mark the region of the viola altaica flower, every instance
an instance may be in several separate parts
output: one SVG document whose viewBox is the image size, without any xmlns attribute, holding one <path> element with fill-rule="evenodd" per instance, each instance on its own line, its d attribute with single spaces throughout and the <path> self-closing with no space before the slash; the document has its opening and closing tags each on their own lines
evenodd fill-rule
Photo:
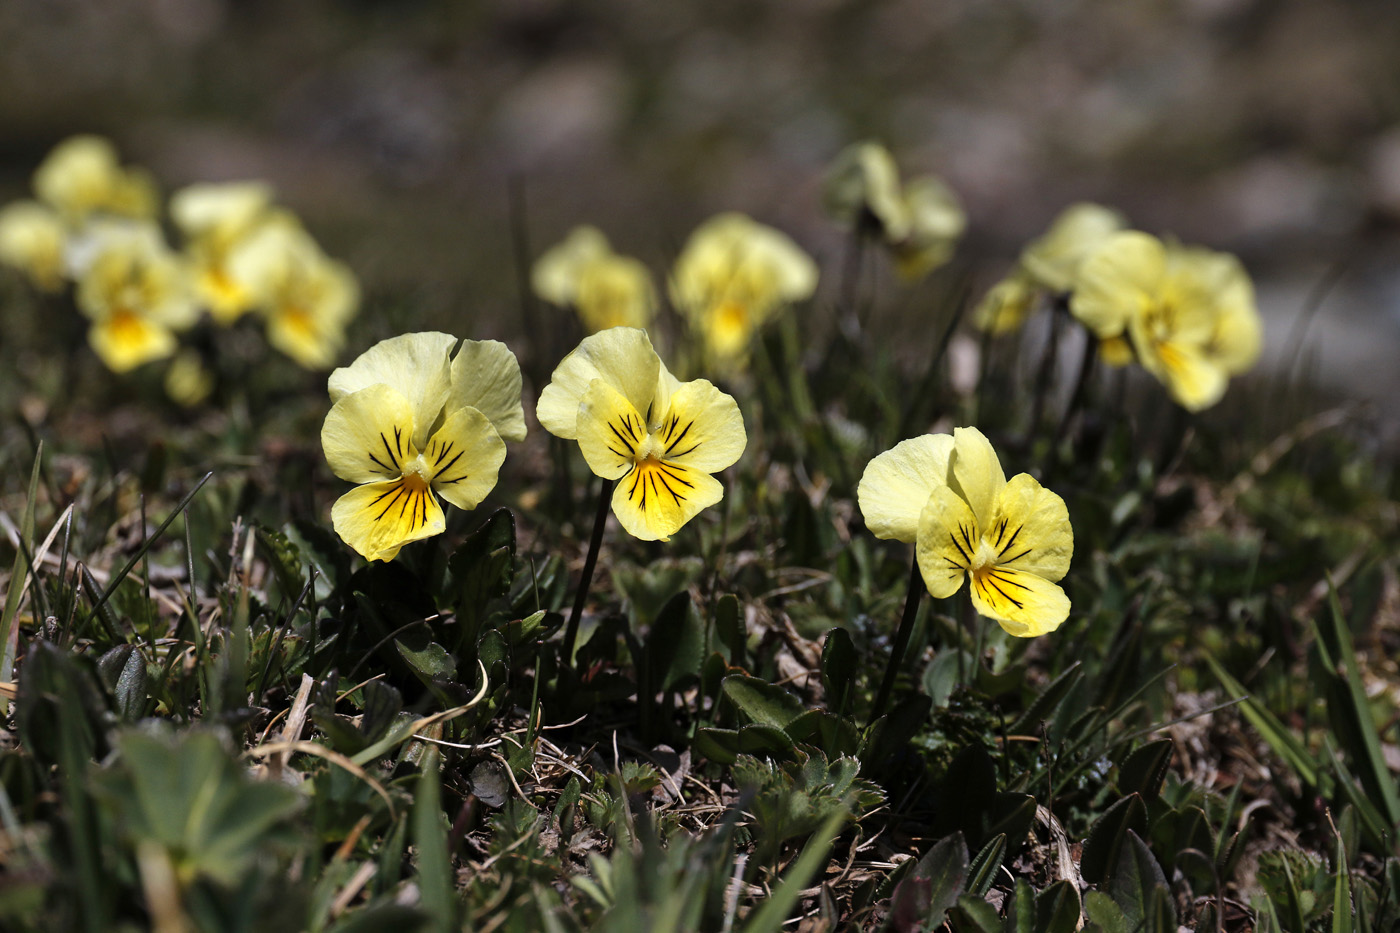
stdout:
<svg viewBox="0 0 1400 933">
<path fill-rule="evenodd" d="M 56 212 L 38 202 L 30 201 L 17 201 L 0 210 L 0 262 L 10 266 L 25 274 L 37 289 L 47 292 L 57 292 L 63 287 L 65 272 L 65 250 L 66 232 L 64 224 Z"/>
<path fill-rule="evenodd" d="M 617 326 L 646 328 L 654 318 L 657 300 L 650 274 L 641 261 L 614 253 L 605 235 L 595 227 L 581 226 L 576 228 L 561 242 L 541 256 L 532 269 L 532 285 L 537 295 L 556 305 L 575 308 L 589 334 Z"/>
<path fill-rule="evenodd" d="M 520 398 L 521 378 L 517 360 L 505 345 L 495 341 L 464 341 L 455 358 L 450 357 L 458 339 L 447 334 L 433 332 L 404 335 L 376 344 L 349 366 L 333 371 L 328 386 L 333 404 L 323 424 L 321 439 L 327 461 L 338 478 L 360 485 L 340 498 L 331 509 L 336 534 L 368 560 L 392 560 L 405 544 L 441 533 L 447 524 L 438 496 L 461 509 L 474 509 L 494 487 L 505 455 L 505 440 L 524 440 L 525 430 Z"/>
<path fill-rule="evenodd" d="M 149 219 L 155 216 L 157 197 L 154 182 L 146 172 L 121 166 L 114 146 L 107 139 L 82 134 L 66 140 L 55 147 L 36 170 L 33 181 L 36 194 L 71 223 L 81 223 L 93 214 L 109 214 L 128 218 Z"/>
<path fill-rule="evenodd" d="M 234 250 L 254 232 L 267 215 L 272 199 L 271 187 L 259 182 L 232 182 L 213 184 L 195 184 L 175 192 L 170 201 L 171 217 L 186 238 L 186 254 L 193 271 L 196 293 L 217 323 L 228 325 L 252 308 L 254 297 L 249 283 L 241 281 L 232 274 L 229 259 Z"/>
<path fill-rule="evenodd" d="M 951 597 L 968 579 L 973 605 L 979 614 L 997 620 L 1010 635 L 1029 638 L 1053 631 L 1065 621 L 1070 609 L 1069 599 L 1057 583 L 1068 570 L 1073 550 L 1073 533 L 1063 499 L 1024 472 L 1007 481 L 993 447 L 977 428 L 957 428 L 952 435 L 929 435 L 907 440 L 870 461 L 858 486 L 858 501 L 868 527 L 876 537 L 915 544 L 919 569 L 930 594 L 938 598 Z"/>
<path fill-rule="evenodd" d="M 110 369 L 120 374 L 146 362 L 171 356 L 178 345 L 174 332 L 192 325 L 197 315 L 183 267 L 167 246 L 154 224 L 96 223 L 69 252 L 78 274 L 76 297 L 78 308 L 93 322 L 89 330 L 89 344 Z"/>
<path fill-rule="evenodd" d="M 1230 377 L 1248 371 L 1259 355 L 1262 330 L 1250 278 L 1238 260 L 1231 255 L 1161 241 L 1141 231 L 1124 231 L 1109 237 L 1083 262 L 1071 301 L 1071 312 L 1104 341 L 1127 340 L 1140 364 L 1166 385 L 1173 399 L 1191 412 L 1209 408 L 1222 398 Z"/>
<path fill-rule="evenodd" d="M 966 228 L 966 216 L 955 194 L 937 176 L 919 176 L 902 187 L 892 154 L 884 147 L 871 141 L 848 146 L 835 160 L 825 179 L 823 198 L 828 212 L 840 223 L 858 231 L 873 230 L 890 250 L 900 277 L 907 282 L 918 281 L 950 259 L 957 242 Z"/>
<path fill-rule="evenodd" d="M 751 341 L 760 328 L 785 305 L 809 299 L 815 290 L 819 272 L 812 259 L 784 234 L 738 213 L 725 213 L 712 218 L 694 231 L 676 262 L 670 287 L 673 304 L 686 317 L 692 331 L 701 338 L 709 361 L 717 367 L 729 368 L 744 362 Z"/>
<path fill-rule="evenodd" d="M 1086 257 L 1110 236 L 1124 227 L 1125 221 L 1120 213 L 1101 205 L 1085 202 L 1071 205 L 1057 216 L 1046 233 L 1029 243 L 1022 252 L 1015 270 L 992 288 L 972 313 L 974 326 L 995 336 L 1019 329 L 1044 294 L 1062 295 L 1072 291 L 1080 268 Z"/>
<path fill-rule="evenodd" d="M 612 510 L 625 530 L 641 540 L 666 540 L 703 509 L 722 500 L 724 488 L 712 475 L 736 463 L 746 445 L 746 434 L 736 401 L 703 378 L 680 384 L 661 362 L 644 330 L 634 328 L 613 328 L 588 337 L 558 365 L 538 402 L 537 415 L 543 427 L 557 436 L 578 441 L 585 460 L 596 475 L 617 482 L 611 499 Z"/>
<path fill-rule="evenodd" d="M 307 369 L 326 369 L 334 362 L 344 342 L 344 329 L 358 308 L 359 292 L 355 278 L 347 267 L 325 256 L 310 235 L 291 217 L 283 215 L 260 225 L 254 233 L 239 242 L 227 260 L 228 273 L 235 282 L 245 283 L 258 311 L 265 317 L 269 343 Z"/>
</svg>

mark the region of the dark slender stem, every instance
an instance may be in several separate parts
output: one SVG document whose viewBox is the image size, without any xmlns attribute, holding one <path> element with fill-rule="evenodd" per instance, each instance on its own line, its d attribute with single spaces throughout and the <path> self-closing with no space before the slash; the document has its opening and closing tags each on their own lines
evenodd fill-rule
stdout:
<svg viewBox="0 0 1400 933">
<path fill-rule="evenodd" d="M 1057 452 L 1075 415 L 1081 408 L 1094 372 L 1098 356 L 1098 341 L 1094 334 L 1086 330 L 1084 332 L 1085 343 L 1073 392 L 1062 414 L 1053 437 L 1048 457 L 1048 463 L 1045 473 L 1049 475 L 1053 466 L 1057 463 Z"/>
<path fill-rule="evenodd" d="M 909 642 L 917 615 L 920 601 L 925 588 L 916 553 L 912 563 L 903 615 L 896 634 L 891 654 L 870 718 L 871 723 L 884 714 L 893 689 L 895 680 Z"/>
<path fill-rule="evenodd" d="M 1051 315 L 1050 328 L 1037 374 L 1032 399 L 1032 410 L 1028 426 L 1025 444 L 1028 449 L 1032 443 L 1040 424 L 1045 403 L 1045 399 L 1051 388 L 1058 352 L 1062 319 L 1057 307 Z"/>
<path fill-rule="evenodd" d="M 571 613 L 565 629 L 563 656 L 566 664 L 571 662 L 579 624 L 583 608 L 586 602 L 602 539 L 615 480 L 604 480 L 601 487 L 597 511 L 588 551 Z"/>
</svg>

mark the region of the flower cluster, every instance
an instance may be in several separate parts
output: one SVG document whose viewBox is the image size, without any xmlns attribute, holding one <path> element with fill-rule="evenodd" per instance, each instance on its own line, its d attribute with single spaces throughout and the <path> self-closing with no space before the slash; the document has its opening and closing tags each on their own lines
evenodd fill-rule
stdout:
<svg viewBox="0 0 1400 933">
<path fill-rule="evenodd" d="M 331 515 L 337 535 L 368 560 L 391 561 L 405 544 L 441 533 L 447 525 L 438 496 L 461 509 L 474 509 L 494 487 L 505 456 L 505 441 L 521 441 L 525 436 L 519 365 L 511 351 L 498 341 L 463 341 L 454 358 L 457 338 L 442 332 L 407 334 L 378 343 L 348 366 L 334 370 L 327 383 L 333 404 L 322 426 L 321 440 L 326 459 L 337 477 L 358 485 L 335 502 Z"/>
<path fill-rule="evenodd" d="M 669 283 L 669 297 L 698 346 L 706 368 L 729 373 L 745 365 L 755 335 L 783 308 L 813 296 L 819 273 L 812 259 L 786 235 L 736 212 L 713 217 L 693 232 L 675 263 Z M 613 253 L 604 234 L 584 225 L 540 257 L 532 271 L 532 286 L 537 295 L 551 303 L 575 308 L 589 334 L 617 326 L 648 328 L 655 317 L 657 297 L 645 266 L 637 260 Z"/>
<path fill-rule="evenodd" d="M 930 175 L 917 177 L 902 185 L 892 154 L 884 147 L 870 141 L 847 146 L 835 159 L 825 179 L 823 197 L 827 210 L 838 222 L 860 234 L 871 232 L 889 249 L 899 275 L 905 282 L 915 282 L 949 261 L 966 227 L 966 216 L 955 194 L 940 178 Z"/>
<path fill-rule="evenodd" d="M 876 537 L 915 544 L 918 567 L 930 594 L 940 599 L 954 595 L 968 579 L 973 606 L 979 614 L 998 621 L 1009 634 L 1022 637 L 1040 636 L 1058 628 L 1068 616 L 1071 602 L 1057 583 L 1068 570 L 1073 550 L 1073 534 L 1064 500 L 1026 473 L 1006 479 L 995 450 L 981 432 L 971 427 L 906 440 L 870 461 L 858 486 L 858 501 L 867 525 Z"/>
<path fill-rule="evenodd" d="M 90 319 L 89 344 L 108 367 L 118 373 L 176 354 L 179 332 L 195 324 L 203 308 L 217 324 L 226 325 L 253 311 L 264 319 L 269 343 L 309 369 L 329 369 L 343 344 L 345 326 L 358 307 L 358 285 L 347 267 L 328 258 L 290 212 L 274 206 L 271 188 L 259 182 L 196 184 L 173 193 L 169 207 L 171 220 L 184 239 L 180 252 L 169 247 L 159 223 L 160 198 L 149 173 L 122 165 L 111 142 L 95 136 L 77 136 L 58 145 L 36 170 L 32 184 L 37 199 L 17 201 L 0 210 L 0 262 L 18 269 L 40 290 L 56 294 L 71 280 L 78 309 Z M 184 356 L 177 397 L 195 402 L 208 378 L 189 378 L 195 359 Z"/>
<path fill-rule="evenodd" d="M 532 270 L 532 286 L 537 295 L 556 305 L 575 308 L 589 334 L 617 326 L 647 328 L 656 313 L 657 298 L 650 274 L 643 263 L 633 258 L 614 253 L 605 235 L 594 226 L 580 226 L 538 259 Z"/>
</svg>

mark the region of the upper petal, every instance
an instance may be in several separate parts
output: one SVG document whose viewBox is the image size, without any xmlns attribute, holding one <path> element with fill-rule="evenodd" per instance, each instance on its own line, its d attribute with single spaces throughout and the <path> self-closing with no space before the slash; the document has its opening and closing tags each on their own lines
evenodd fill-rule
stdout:
<svg viewBox="0 0 1400 933">
<path fill-rule="evenodd" d="M 1145 233 L 1134 231 L 1123 231 L 1106 236 L 1085 258 L 1079 267 L 1071 303 L 1072 314 L 1102 338 L 1117 335 L 1127 327 L 1129 322 L 1159 300 L 1166 267 L 1166 251 L 1160 240 Z"/>
<path fill-rule="evenodd" d="M 648 438 L 647 429 L 639 412 L 618 390 L 602 379 L 594 379 L 578 407 L 577 439 L 585 460 L 594 473 L 606 479 L 619 479 L 643 456 Z"/>
<path fill-rule="evenodd" d="M 576 438 L 580 403 L 594 379 L 601 379 L 619 392 L 640 412 L 645 412 L 654 400 L 661 363 L 646 332 L 640 329 L 619 327 L 602 331 L 586 338 L 556 368 L 536 407 L 536 414 L 541 424 L 551 433 L 567 439 Z"/>
<path fill-rule="evenodd" d="M 1022 473 L 1009 480 L 998 498 L 995 516 L 991 524 L 983 533 L 987 540 L 998 551 L 997 566 L 1025 571 L 1054 582 L 1062 578 L 1068 569 L 1073 552 L 1073 532 L 1064 501 L 1059 495 L 1045 488 L 1032 476 Z"/>
<path fill-rule="evenodd" d="M 714 474 L 738 461 L 746 446 L 746 434 L 742 416 L 733 397 L 721 391 L 707 380 L 698 379 L 682 384 L 671 396 L 669 411 L 657 431 L 657 457 L 671 463 L 677 463 Z"/>
<path fill-rule="evenodd" d="M 335 475 L 349 482 L 364 483 L 401 477 L 417 452 L 410 443 L 414 428 L 412 407 L 401 393 L 385 384 L 378 383 L 342 397 L 332 407 L 323 424 L 321 440 L 327 461 Z"/>
<path fill-rule="evenodd" d="M 666 540 L 703 509 L 720 501 L 723 496 L 723 486 L 709 474 L 680 465 L 649 460 L 638 465 L 618 482 L 612 497 L 612 508 L 620 523 L 628 533 L 642 540 Z"/>
<path fill-rule="evenodd" d="M 1067 292 L 1074 288 L 1077 272 L 1087 254 L 1109 236 L 1125 227 L 1124 217 L 1118 212 L 1098 204 L 1081 202 L 1064 209 L 1055 219 L 1046 233 L 1028 245 L 1021 255 L 1021 264 L 1042 286 L 1058 292 Z"/>
<path fill-rule="evenodd" d="M 568 305 L 576 302 L 583 272 L 590 264 L 609 255 L 611 248 L 605 235 L 595 227 L 585 225 L 574 228 L 565 239 L 541 255 L 532 268 L 531 283 L 536 294 L 553 304 Z"/>
<path fill-rule="evenodd" d="M 1067 596 L 1059 586 L 1031 573 L 990 565 L 973 575 L 971 590 L 973 606 L 980 615 L 997 620 L 1010 635 L 1021 637 L 1033 637 L 1048 633 L 1059 627 L 1067 618 L 1071 605 Z"/>
<path fill-rule="evenodd" d="M 522 389 L 521 371 L 515 355 L 504 343 L 492 340 L 477 341 L 465 339 L 450 366 L 451 396 L 447 408 L 470 407 L 484 414 L 495 428 L 501 439 L 509 441 L 524 441 L 526 430 L 521 399 Z"/>
<path fill-rule="evenodd" d="M 394 387 L 410 405 L 416 431 L 415 446 L 421 449 L 449 396 L 451 386 L 449 355 L 458 338 L 439 331 L 407 334 L 381 341 L 363 353 L 349 366 L 336 369 L 328 379 L 328 388 L 333 402 L 352 393 L 378 383 Z"/>
<path fill-rule="evenodd" d="M 486 415 L 474 408 L 467 407 L 453 410 L 430 439 L 423 453 L 423 461 L 432 471 L 430 482 L 433 490 L 457 507 L 469 510 L 475 508 L 493 489 L 506 454 L 505 444 Z"/>
<path fill-rule="evenodd" d="M 867 465 L 858 486 L 858 502 L 867 527 L 876 537 L 912 543 L 916 540 L 921 515 L 934 489 L 947 486 L 949 461 L 954 442 L 952 435 L 937 434 L 908 439 L 872 459 Z"/>
<path fill-rule="evenodd" d="M 975 427 L 955 428 L 953 449 L 950 459 L 949 486 L 967 502 L 976 518 L 978 529 L 984 530 L 989 526 L 998 496 L 1006 483 L 1003 471 L 996 453 L 985 436 Z"/>
<path fill-rule="evenodd" d="M 974 516 L 964 500 L 947 486 L 934 488 L 920 514 L 916 553 L 921 574 L 931 595 L 937 598 L 946 598 L 957 591 L 976 553 L 978 541 Z"/>
</svg>

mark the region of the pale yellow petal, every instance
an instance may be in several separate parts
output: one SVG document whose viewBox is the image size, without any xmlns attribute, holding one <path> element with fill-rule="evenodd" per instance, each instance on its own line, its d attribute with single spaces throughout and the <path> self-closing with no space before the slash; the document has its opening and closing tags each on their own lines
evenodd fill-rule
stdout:
<svg viewBox="0 0 1400 933">
<path fill-rule="evenodd" d="M 60 217 L 51 209 L 34 201 L 18 201 L 5 206 L 0 212 L 0 262 L 13 267 L 24 273 L 36 287 L 44 291 L 53 292 L 62 289 L 64 275 L 65 229 Z"/>
<path fill-rule="evenodd" d="M 578 298 L 580 281 L 584 270 L 593 262 L 612 253 L 605 235 L 594 226 L 578 226 L 562 241 L 541 255 L 532 268 L 531 279 L 532 288 L 538 296 L 549 302 L 563 306 L 574 304 Z"/>
<path fill-rule="evenodd" d="M 1040 293 L 1025 274 L 1018 270 L 994 285 L 974 309 L 972 313 L 972 323 L 977 329 L 988 332 L 995 336 L 1011 333 L 1020 328 L 1031 312 Z"/>
<path fill-rule="evenodd" d="M 170 196 L 170 213 L 173 221 L 188 238 L 213 238 L 219 245 L 226 246 L 235 238 L 249 231 L 272 202 L 272 189 L 265 183 L 257 181 L 238 181 L 218 183 L 197 183 L 178 190 Z"/>
<path fill-rule="evenodd" d="M 949 260 L 966 226 L 966 216 L 955 193 L 940 179 L 934 176 L 924 176 L 910 181 L 906 188 L 904 196 L 910 222 L 908 234 L 893 244 L 897 271 L 904 282 L 915 282 Z"/>
<path fill-rule="evenodd" d="M 721 391 L 707 380 L 698 379 L 682 384 L 671 397 L 668 415 L 664 417 L 654 439 L 654 453 L 657 458 L 709 473 L 716 473 L 727 468 L 737 461 L 745 449 L 747 439 L 742 416 L 733 397 Z"/>
<path fill-rule="evenodd" d="M 1077 203 L 1068 207 L 1057 216 L 1046 233 L 1029 244 L 1021 254 L 1021 263 L 1028 273 L 1044 288 L 1057 292 L 1067 292 L 1074 289 L 1079 268 L 1086 256 L 1109 236 L 1125 227 L 1125 219 L 1119 212 L 1094 203 Z"/>
<path fill-rule="evenodd" d="M 578 407 L 577 438 L 583 456 L 594 473 L 606 479 L 618 479 L 627 473 L 649 448 L 648 433 L 642 416 L 624 395 L 603 379 L 595 379 L 590 385 Z"/>
<path fill-rule="evenodd" d="M 654 401 L 661 364 L 646 332 L 635 328 L 611 328 L 585 338 L 556 368 L 537 405 L 536 414 L 541 424 L 552 434 L 568 439 L 576 438 L 580 402 L 594 380 L 601 379 L 622 394 L 636 410 L 644 413 Z"/>
<path fill-rule="evenodd" d="M 506 452 L 505 444 L 487 416 L 474 408 L 466 407 L 452 411 L 430 439 L 421 457 L 433 490 L 455 506 L 467 510 L 474 509 L 495 487 Z"/>
<path fill-rule="evenodd" d="M 1099 353 L 1102 360 L 1108 365 L 1116 367 L 1128 366 L 1136 358 L 1131 343 L 1125 335 L 1102 339 L 1099 343 Z"/>
<path fill-rule="evenodd" d="M 1019 637 L 1035 637 L 1055 630 L 1067 619 L 1071 607 L 1068 597 L 1059 586 L 1033 574 L 989 564 L 973 575 L 971 590 L 973 607 L 980 615 L 997 620 L 1009 634 Z"/>
<path fill-rule="evenodd" d="M 402 335 L 379 342 L 362 354 L 349 366 L 336 369 L 329 377 L 328 388 L 333 402 L 349 394 L 379 383 L 390 386 L 407 400 L 413 413 L 415 447 L 421 449 L 449 397 L 451 388 L 449 355 L 458 338 L 439 332 L 423 332 Z"/>
<path fill-rule="evenodd" d="M 1130 320 L 1140 316 L 1159 301 L 1166 268 L 1166 252 L 1162 242 L 1147 234 L 1136 231 L 1124 231 L 1109 235 L 1087 255 L 1079 269 L 1071 301 L 1071 312 L 1100 338 L 1117 336 L 1127 328 Z"/>
<path fill-rule="evenodd" d="M 999 496 L 992 524 L 984 531 L 985 540 L 997 551 L 996 566 L 1029 572 L 1052 582 L 1059 581 L 1068 570 L 1073 552 L 1073 533 L 1065 503 L 1059 495 L 1045 488 L 1031 475 L 1023 473 L 1010 478 Z"/>
<path fill-rule="evenodd" d="M 585 265 L 581 272 L 576 297 L 578 314 L 586 329 L 592 333 L 619 326 L 646 328 L 654 318 L 657 299 L 650 272 L 644 264 L 634 258 L 610 254 Z"/>
<path fill-rule="evenodd" d="M 1189 411 L 1199 411 L 1211 407 L 1222 398 L 1228 385 L 1228 374 L 1220 364 L 1206 355 L 1201 347 L 1171 340 L 1149 341 L 1145 344 L 1137 341 L 1139 359 L 1144 367 L 1166 385 L 1173 399 Z"/>
<path fill-rule="evenodd" d="M 397 480 L 371 483 L 357 487 L 337 500 L 332 509 L 333 527 L 342 540 L 368 560 L 392 560 L 404 544 L 438 534 L 445 530 L 445 518 L 441 507 L 425 481 L 415 473 Z"/>
<path fill-rule="evenodd" d="M 912 543 L 916 540 L 923 510 L 934 490 L 948 485 L 949 463 L 954 443 L 952 435 L 936 434 L 908 439 L 872 459 L 867 465 L 858 486 L 858 502 L 867 527 L 876 537 Z"/>
<path fill-rule="evenodd" d="M 414 428 L 412 406 L 400 392 L 382 383 L 377 383 L 342 397 L 333 406 L 322 425 L 321 441 L 328 464 L 337 476 L 349 482 L 363 483 L 399 478 L 418 453 L 410 443 Z"/>
<path fill-rule="evenodd" d="M 448 408 L 471 407 L 485 415 L 504 441 L 523 441 L 527 435 L 521 399 L 522 379 L 519 364 L 515 356 L 505 344 L 494 340 L 464 340 L 450 366 L 451 394 Z"/>
<path fill-rule="evenodd" d="M 612 498 L 612 508 L 623 528 L 630 534 L 642 540 L 666 540 L 703 509 L 720 501 L 723 496 L 723 486 L 709 474 L 679 465 L 650 460 L 639 465 L 617 483 Z"/>
<path fill-rule="evenodd" d="M 873 142 L 864 142 L 848 146 L 834 160 L 823 182 L 823 206 L 838 223 L 850 228 L 857 224 L 864 210 L 880 224 L 881 235 L 892 240 L 900 240 L 908 234 L 909 218 L 901 192 L 898 169 L 892 155 L 884 146 Z"/>
<path fill-rule="evenodd" d="M 1257 309 L 1252 282 L 1242 266 L 1237 263 L 1216 296 L 1216 304 L 1219 314 L 1210 348 L 1212 355 L 1229 374 L 1237 375 L 1250 369 L 1258 359 L 1262 344 L 1262 323 Z"/>
<path fill-rule="evenodd" d="M 937 598 L 947 598 L 959 589 L 977 551 L 978 541 L 975 517 L 965 501 L 947 486 L 939 486 L 932 491 L 920 514 L 916 546 L 916 556 L 921 574 L 931 595 Z"/>
<path fill-rule="evenodd" d="M 144 363 L 172 356 L 179 344 L 172 332 L 161 324 L 136 314 L 121 311 L 93 323 L 89 330 L 88 337 L 91 346 L 111 371 L 119 373 L 126 372 Z"/>
<path fill-rule="evenodd" d="M 976 518 L 978 529 L 985 529 L 989 526 L 998 497 L 1006 483 L 1004 474 L 996 453 L 985 436 L 976 427 L 955 428 L 953 450 L 950 457 L 949 486 L 967 502 Z"/>
</svg>

